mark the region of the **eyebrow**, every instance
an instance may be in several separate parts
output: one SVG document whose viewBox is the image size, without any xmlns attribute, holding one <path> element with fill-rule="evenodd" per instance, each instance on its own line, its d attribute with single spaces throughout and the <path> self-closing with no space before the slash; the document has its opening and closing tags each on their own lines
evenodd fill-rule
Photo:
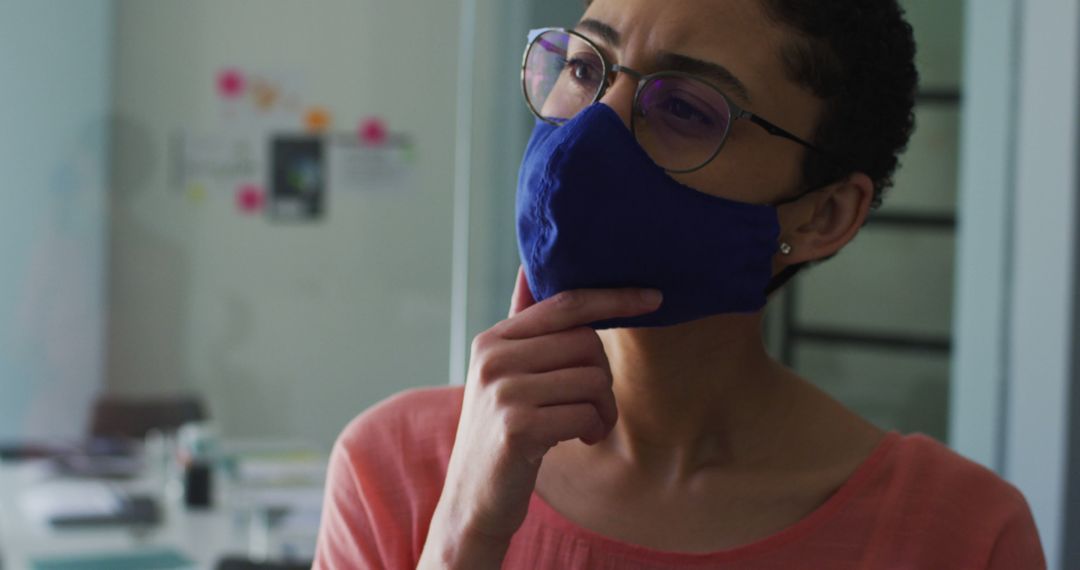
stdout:
<svg viewBox="0 0 1080 570">
<path fill-rule="evenodd" d="M 701 76 L 714 81 L 737 97 L 746 103 L 752 103 L 752 98 L 747 87 L 737 76 L 724 66 L 671 52 L 660 52 L 656 62 L 658 69 L 684 72 Z M 578 23 L 575 30 L 591 32 L 612 47 L 619 47 L 622 41 L 621 34 L 609 25 L 594 19 L 584 19 Z"/>
<path fill-rule="evenodd" d="M 621 37 L 620 33 L 609 25 L 593 19 L 585 19 L 580 21 L 575 29 L 582 29 L 594 33 L 607 43 L 613 47 L 619 47 L 621 43 Z"/>
<path fill-rule="evenodd" d="M 661 52 L 657 58 L 656 63 L 659 69 L 677 71 L 698 75 L 713 80 L 747 103 L 751 103 L 752 99 L 746 86 L 737 76 L 724 66 L 690 57 L 669 52 Z"/>
</svg>

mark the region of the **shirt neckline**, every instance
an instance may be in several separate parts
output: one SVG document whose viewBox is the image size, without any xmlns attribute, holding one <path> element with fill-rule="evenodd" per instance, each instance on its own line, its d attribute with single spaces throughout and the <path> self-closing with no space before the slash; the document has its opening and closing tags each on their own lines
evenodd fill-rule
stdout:
<svg viewBox="0 0 1080 570">
<path fill-rule="evenodd" d="M 692 564 L 696 562 L 731 562 L 773 550 L 804 537 L 825 524 L 869 481 L 902 436 L 898 431 L 893 430 L 885 433 L 873 451 L 826 501 L 806 516 L 781 531 L 744 545 L 717 551 L 698 553 L 659 550 L 619 540 L 585 528 L 568 519 L 552 507 L 534 490 L 530 499 L 530 512 L 536 512 L 538 523 L 559 529 L 593 544 L 598 544 L 611 551 L 650 561 L 684 564 Z"/>
</svg>

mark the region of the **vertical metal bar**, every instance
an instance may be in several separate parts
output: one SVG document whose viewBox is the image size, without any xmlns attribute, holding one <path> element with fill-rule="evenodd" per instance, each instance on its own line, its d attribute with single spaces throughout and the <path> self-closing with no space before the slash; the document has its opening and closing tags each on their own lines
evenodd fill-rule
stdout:
<svg viewBox="0 0 1080 570">
<path fill-rule="evenodd" d="M 1080 568 L 1080 541 L 1075 537 L 1080 537 L 1080 351 L 1073 350 L 1070 366 L 1070 400 L 1067 415 L 1069 419 L 1067 442 L 1066 489 L 1064 534 L 1065 535 L 1062 568 Z M 1072 339 L 1080 339 L 1080 287 L 1074 287 L 1072 319 Z M 1080 235 L 1075 244 L 1075 259 L 1073 263 L 1073 279 L 1075 283 L 1080 275 Z M 1075 216 L 1075 220 L 1080 220 L 1080 201 L 1078 201 Z M 1080 151 L 1076 160 L 1080 163 Z M 1076 191 L 1080 192 L 1080 186 Z"/>
<path fill-rule="evenodd" d="M 477 5 L 477 0 L 462 0 L 459 24 L 458 63 L 456 96 L 457 100 L 454 159 L 452 262 L 451 271 L 451 300 L 449 374 L 450 384 L 464 385 L 467 369 L 467 353 L 468 347 L 467 328 L 469 274 L 469 259 L 470 191 L 472 179 L 473 91 Z"/>
<path fill-rule="evenodd" d="M 954 350 L 951 366 L 948 443 L 960 453 L 998 472 L 1003 472 L 1004 401 L 1008 322 L 1011 218 L 1016 98 L 1018 0 L 969 0 L 965 1 L 964 64 L 957 213 L 956 267 L 953 328 Z M 988 116 L 1002 117 L 1000 121 L 985 121 Z"/>
<path fill-rule="evenodd" d="M 1062 555 L 1062 568 L 1080 568 L 1080 522 L 1080 351 L 1073 350 L 1069 367 L 1070 389 L 1068 411 L 1069 425 L 1067 434 L 1065 490 L 1064 551 Z M 1080 337 L 1080 287 L 1073 286 L 1072 337 L 1074 345 Z M 1080 276 L 1080 233 L 1074 239 L 1074 255 L 1072 274 L 1073 283 L 1077 283 Z M 1073 221 L 1080 221 L 1080 200 L 1077 200 Z M 1076 163 L 1080 164 L 1080 140 L 1077 140 L 1077 147 L 1074 151 Z M 1079 182 L 1072 192 L 1080 192 Z"/>
</svg>

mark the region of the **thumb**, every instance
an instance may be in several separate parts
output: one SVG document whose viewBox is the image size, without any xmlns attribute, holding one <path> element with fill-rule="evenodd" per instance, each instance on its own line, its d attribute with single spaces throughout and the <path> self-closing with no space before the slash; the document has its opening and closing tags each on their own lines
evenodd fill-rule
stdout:
<svg viewBox="0 0 1080 570">
<path fill-rule="evenodd" d="M 512 296 L 509 317 L 512 317 L 536 303 L 529 288 L 528 282 L 523 267 L 519 266 L 517 278 L 514 290 Z"/>
</svg>

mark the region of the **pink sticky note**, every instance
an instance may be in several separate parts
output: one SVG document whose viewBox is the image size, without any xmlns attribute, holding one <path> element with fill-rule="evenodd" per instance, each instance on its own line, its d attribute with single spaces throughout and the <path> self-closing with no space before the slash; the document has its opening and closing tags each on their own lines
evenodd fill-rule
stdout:
<svg viewBox="0 0 1080 570">
<path fill-rule="evenodd" d="M 236 200 L 236 206 L 239 211 L 246 214 L 252 214 L 260 212 L 263 208 L 265 200 L 265 194 L 262 188 L 255 184 L 243 184 L 237 187 L 235 196 Z"/>
<path fill-rule="evenodd" d="M 372 117 L 362 121 L 359 127 L 359 138 L 362 143 L 370 145 L 380 145 L 385 143 L 387 138 L 387 130 L 384 122 L 378 118 Z"/>
<path fill-rule="evenodd" d="M 217 86 L 219 95 L 223 98 L 228 99 L 235 99 L 239 97 L 243 94 L 246 84 L 245 78 L 242 72 L 237 69 L 231 68 L 220 70 L 217 79 Z"/>
</svg>

